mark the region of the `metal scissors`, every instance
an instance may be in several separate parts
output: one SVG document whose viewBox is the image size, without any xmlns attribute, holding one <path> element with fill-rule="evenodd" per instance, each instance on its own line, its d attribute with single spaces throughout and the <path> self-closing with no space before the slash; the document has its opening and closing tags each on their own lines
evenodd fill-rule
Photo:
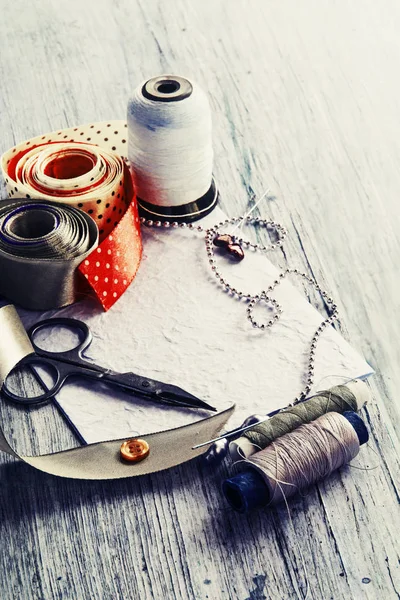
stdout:
<svg viewBox="0 0 400 600">
<path fill-rule="evenodd" d="M 54 383 L 42 394 L 32 397 L 26 397 L 13 393 L 7 385 L 7 379 L 3 386 L 2 390 L 7 398 L 17 403 L 28 405 L 40 404 L 50 400 L 57 394 L 69 378 L 86 378 L 102 382 L 149 401 L 171 405 L 179 408 L 183 407 L 208 410 L 216 412 L 217 409 L 187 392 L 179 387 L 135 374 L 131 372 L 125 373 L 119 373 L 89 362 L 83 358 L 83 353 L 90 345 L 93 339 L 89 327 L 82 321 L 70 318 L 52 318 L 37 323 L 27 332 L 36 353 L 27 356 L 18 364 L 16 368 L 37 366 L 46 368 L 54 373 Z M 35 342 L 35 336 L 42 328 L 58 325 L 65 327 L 79 334 L 79 344 L 67 351 L 53 352 L 42 349 Z"/>
</svg>

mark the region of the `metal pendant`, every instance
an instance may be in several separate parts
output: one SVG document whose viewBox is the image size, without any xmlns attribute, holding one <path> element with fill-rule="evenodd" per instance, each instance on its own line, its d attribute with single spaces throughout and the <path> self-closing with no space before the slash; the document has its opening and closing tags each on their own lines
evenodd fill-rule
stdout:
<svg viewBox="0 0 400 600">
<path fill-rule="evenodd" d="M 244 252 L 241 244 L 237 241 L 235 237 L 228 234 L 220 234 L 214 237 L 213 243 L 216 247 L 224 248 L 232 259 L 238 262 L 244 259 Z"/>
</svg>

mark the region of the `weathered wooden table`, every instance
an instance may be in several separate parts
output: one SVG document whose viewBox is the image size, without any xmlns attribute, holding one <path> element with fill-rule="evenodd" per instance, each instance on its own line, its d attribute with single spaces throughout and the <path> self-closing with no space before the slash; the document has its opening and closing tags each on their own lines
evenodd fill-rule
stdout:
<svg viewBox="0 0 400 600">
<path fill-rule="evenodd" d="M 327 0 L 271 3 L 264 0 L 215 0 L 162 2 L 158 0 L 42 0 L 37 3 L 1 0 L 0 105 L 1 150 L 40 132 L 101 119 L 124 118 L 127 97 L 141 79 L 164 72 L 190 75 L 209 91 L 214 115 L 215 173 L 220 186 L 223 208 L 232 215 L 245 211 L 247 195 L 270 185 L 277 200 L 268 204 L 268 214 L 289 228 L 289 241 L 282 259 L 310 271 L 340 301 L 342 333 L 361 351 L 377 371 L 372 384 L 376 400 L 363 411 L 372 435 L 363 460 L 373 470 L 344 470 L 291 504 L 292 523 L 284 507 L 241 516 L 228 509 L 216 488 L 228 469 L 210 473 L 199 460 L 164 473 L 132 480 L 102 483 L 68 481 L 45 475 L 2 455 L 0 468 L 1 600 L 154 598 L 175 599 L 250 600 L 295 598 L 305 592 L 304 555 L 311 599 L 388 599 L 400 598 L 399 545 L 399 441 L 396 429 L 399 423 L 398 377 L 400 328 L 399 273 L 400 108 L 398 78 L 400 8 L 394 0 L 383 5 L 371 0 L 332 3 Z M 35 432 L 25 410 L 7 431 L 19 448 L 29 440 L 35 453 L 70 445 L 70 435 L 50 409 L 43 409 Z M 207 518 L 199 518 L 196 508 L 200 503 L 209 507 Z M 3 423 L 10 423 L 8 408 L 2 408 Z"/>
</svg>

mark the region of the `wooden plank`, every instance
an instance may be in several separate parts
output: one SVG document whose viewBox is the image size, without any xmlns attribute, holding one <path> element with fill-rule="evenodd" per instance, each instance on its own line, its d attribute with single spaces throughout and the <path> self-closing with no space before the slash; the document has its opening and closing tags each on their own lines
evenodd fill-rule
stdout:
<svg viewBox="0 0 400 600">
<path fill-rule="evenodd" d="M 199 461 L 140 480 L 99 483 L 57 480 L 1 456 L 0 520 L 3 543 L 0 549 L 0 562 L 6 574 L 0 585 L 3 599 L 114 598 L 228 599 L 296 598 L 296 589 L 305 590 L 304 558 L 312 598 L 355 599 L 396 598 L 400 597 L 399 550 L 395 524 L 399 522 L 398 404 L 397 399 L 400 325 L 397 277 L 400 254 L 398 201 L 400 140 L 397 70 L 400 52 L 398 35 L 399 5 L 390 0 L 384 10 L 371 0 L 337 3 L 318 1 L 268 3 L 262 0 L 200 3 L 120 0 L 44 0 L 34 4 L 0 1 L 3 23 L 0 62 L 0 121 L 2 150 L 39 132 L 93 120 L 124 117 L 127 97 L 141 79 L 164 71 L 190 75 L 209 91 L 214 112 L 215 170 L 221 190 L 223 208 L 232 215 L 244 212 L 247 192 L 260 192 L 270 185 L 274 196 L 261 211 L 289 227 L 289 240 L 277 261 L 310 270 L 339 300 L 342 330 L 378 371 L 373 386 L 376 401 L 364 411 L 373 437 L 354 464 L 374 470 L 345 469 L 290 504 L 290 520 L 284 507 L 241 516 L 228 509 L 218 489 L 228 471 L 226 465 L 212 472 Z M 43 453 L 73 444 L 73 438 L 49 406 L 29 413 L 2 405 L 2 416 L 17 447 Z"/>
</svg>

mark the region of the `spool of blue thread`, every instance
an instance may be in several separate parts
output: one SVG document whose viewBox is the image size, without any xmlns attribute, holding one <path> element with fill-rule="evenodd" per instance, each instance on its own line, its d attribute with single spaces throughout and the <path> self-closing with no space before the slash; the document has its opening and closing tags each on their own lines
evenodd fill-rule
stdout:
<svg viewBox="0 0 400 600">
<path fill-rule="evenodd" d="M 222 485 L 222 491 L 231 507 L 238 512 L 245 513 L 253 509 L 267 505 L 270 501 L 270 495 L 269 490 L 261 474 L 254 469 L 249 469 L 224 481 Z M 366 443 L 369 438 L 369 433 L 362 419 L 357 413 L 351 411 L 347 411 L 342 414 L 353 427 L 357 435 L 360 446 Z"/>
</svg>

